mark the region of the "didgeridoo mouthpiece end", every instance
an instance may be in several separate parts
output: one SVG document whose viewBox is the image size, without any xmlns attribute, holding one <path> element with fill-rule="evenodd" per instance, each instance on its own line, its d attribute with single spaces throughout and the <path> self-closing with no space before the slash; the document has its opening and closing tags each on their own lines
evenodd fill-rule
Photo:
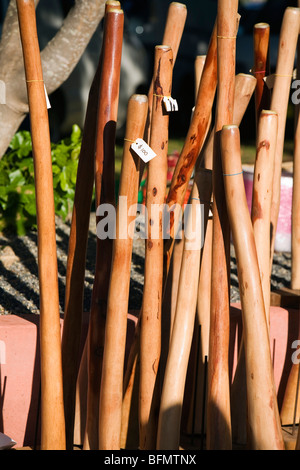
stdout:
<svg viewBox="0 0 300 470">
<path fill-rule="evenodd" d="M 255 30 L 256 29 L 269 29 L 270 27 L 271 26 L 267 23 L 261 22 L 254 25 Z"/>
<path fill-rule="evenodd" d="M 157 45 L 156 44 L 155 49 L 160 49 L 165 50 L 167 51 L 171 49 L 171 46 L 167 45 Z"/>
<path fill-rule="evenodd" d="M 123 15 L 124 13 L 122 9 L 118 8 L 114 7 L 116 8 L 112 8 L 108 10 L 106 14 L 108 14 L 106 15 L 114 13 L 121 14 Z"/>
<path fill-rule="evenodd" d="M 185 9 L 187 8 L 185 4 L 177 2 L 173 2 L 169 5 L 175 6 L 181 8 L 185 8 Z"/>
<path fill-rule="evenodd" d="M 120 4 L 121 3 L 117 0 L 107 0 L 105 4 L 111 6 L 119 6 Z"/>
<path fill-rule="evenodd" d="M 277 115 L 279 114 L 275 111 L 269 110 L 262 110 L 261 113 L 261 115 Z"/>
<path fill-rule="evenodd" d="M 144 103 L 148 101 L 148 99 L 147 95 L 137 94 L 133 94 L 135 95 L 132 95 L 130 99 L 134 101 L 141 102 L 139 103 Z"/>
<path fill-rule="evenodd" d="M 229 124 L 231 125 L 224 125 L 222 128 L 222 130 L 230 130 L 239 129 L 239 126 L 234 124 Z"/>
</svg>

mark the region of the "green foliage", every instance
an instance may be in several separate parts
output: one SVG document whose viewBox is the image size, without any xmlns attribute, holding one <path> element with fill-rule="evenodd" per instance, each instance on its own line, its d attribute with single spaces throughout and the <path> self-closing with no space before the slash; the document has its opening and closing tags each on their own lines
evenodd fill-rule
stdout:
<svg viewBox="0 0 300 470">
<path fill-rule="evenodd" d="M 29 229 L 36 228 L 36 209 L 34 175 L 34 163 L 32 153 L 31 133 L 27 131 L 20 131 L 13 138 L 8 151 L 0 161 L 0 231 L 9 231 L 23 236 Z M 78 163 L 81 144 L 81 129 L 75 124 L 70 137 L 59 142 L 51 145 L 55 210 L 56 214 L 65 220 L 70 213 L 72 209 L 74 197 Z"/>
</svg>

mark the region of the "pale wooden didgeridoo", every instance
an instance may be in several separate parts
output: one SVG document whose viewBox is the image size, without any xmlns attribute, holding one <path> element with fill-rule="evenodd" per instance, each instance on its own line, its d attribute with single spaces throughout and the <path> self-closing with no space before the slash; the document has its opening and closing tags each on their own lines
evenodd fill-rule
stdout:
<svg viewBox="0 0 300 470">
<path fill-rule="evenodd" d="M 229 378 L 229 365 L 228 361 L 229 345 L 230 299 L 229 290 L 230 268 L 230 230 L 225 199 L 222 172 L 222 165 L 220 153 L 220 132 L 224 124 L 232 124 L 233 118 L 235 82 L 235 64 L 238 2 L 234 0 L 230 1 L 219 0 L 218 5 L 217 33 L 218 37 L 218 85 L 216 111 L 213 159 L 213 223 L 211 291 L 210 339 L 209 344 L 207 411 L 207 449 L 232 449 L 231 438 L 230 397 Z"/>
<path fill-rule="evenodd" d="M 274 161 L 277 137 L 278 121 L 278 116 L 276 112 L 268 110 L 262 110 L 260 116 L 258 128 L 256 151 L 256 157 L 253 180 L 253 191 L 251 217 L 259 264 L 267 324 L 269 328 L 270 323 L 270 227 L 271 207 L 274 171 Z"/>
<path fill-rule="evenodd" d="M 216 91 L 217 79 L 217 50 L 216 23 L 211 36 L 206 59 L 200 82 L 195 108 L 186 138 L 175 169 L 166 201 L 169 207 L 170 213 L 170 238 L 164 243 L 164 285 L 166 281 L 173 249 L 178 220 L 184 200 L 185 195 L 192 173 L 208 132 L 208 128 L 211 118 L 211 113 Z"/>
<path fill-rule="evenodd" d="M 206 55 L 200 55 L 196 57 L 194 65 L 195 79 L 195 100 L 196 102 L 197 98 L 199 87 L 201 80 L 202 75 L 205 63 L 206 57 Z"/>
<path fill-rule="evenodd" d="M 171 47 L 173 54 L 173 67 L 174 67 L 176 60 L 187 17 L 187 8 L 185 4 L 177 2 L 171 2 L 169 6 L 165 26 L 164 32 L 161 44 Z M 151 122 L 154 84 L 152 79 L 149 89 L 148 94 L 148 113 L 147 120 L 145 128 L 145 133 L 144 138 L 146 142 L 150 142 Z M 142 164 L 141 170 L 143 166 Z"/>
<path fill-rule="evenodd" d="M 130 99 L 128 104 L 126 129 L 120 182 L 119 199 L 116 212 L 116 237 L 113 244 L 110 284 L 108 298 L 104 348 L 100 394 L 99 417 L 99 450 L 120 450 L 121 419 L 122 413 L 123 385 L 123 376 L 126 336 L 129 292 L 133 235 L 132 230 L 136 214 L 128 216 L 128 211 L 132 205 L 137 203 L 139 179 L 139 158 L 131 148 L 131 142 L 143 136 L 147 114 L 148 100 L 146 95 L 133 95 Z"/>
<path fill-rule="evenodd" d="M 37 218 L 38 236 L 38 264 L 40 299 L 40 349 L 41 371 L 41 450 L 64 450 L 66 446 L 63 395 L 60 319 L 59 304 L 58 281 L 53 184 L 49 124 L 36 24 L 35 6 L 34 1 L 18 0 L 17 5 L 20 31 L 24 61 L 29 107 L 34 164 Z"/>
<path fill-rule="evenodd" d="M 223 126 L 221 134 L 221 148 L 225 193 L 236 256 L 241 299 L 246 368 L 249 438 L 250 448 L 254 450 L 283 450 L 284 446 L 278 409 L 277 399 L 274 381 L 269 339 L 259 267 L 252 224 L 247 204 L 242 171 L 239 127 L 233 126 Z"/>
<path fill-rule="evenodd" d="M 206 202 L 211 197 L 211 172 L 204 169 L 197 174 L 193 186 L 190 202 L 190 210 L 184 228 L 184 242 L 175 315 L 165 373 L 162 391 L 157 438 L 157 450 L 179 450 L 181 417 L 187 371 L 195 322 L 196 307 L 201 254 L 205 229 L 205 220 L 207 221 L 208 206 Z M 205 209 L 201 212 L 201 203 Z"/>
<path fill-rule="evenodd" d="M 153 81 L 154 85 L 150 141 L 150 146 L 157 156 L 148 163 L 147 176 L 146 210 L 147 238 L 145 248 L 144 288 L 141 315 L 140 358 L 140 391 L 139 396 L 140 444 L 138 448 L 148 450 L 155 449 L 157 430 L 157 421 L 160 399 L 159 368 L 161 349 L 161 320 L 163 277 L 163 218 L 162 207 L 164 203 L 166 194 L 168 162 L 167 163 L 168 147 L 169 115 L 164 109 L 163 96 L 171 96 L 172 83 L 173 59 L 172 49 L 168 46 L 162 46 L 155 47 L 155 55 Z"/>
<path fill-rule="evenodd" d="M 271 272 L 273 258 L 278 217 L 280 206 L 281 184 L 282 162 L 284 146 L 287 111 L 294 65 L 295 56 L 299 32 L 300 18 L 300 9 L 289 7 L 285 11 L 280 31 L 278 56 L 276 69 L 274 86 L 272 91 L 272 95 L 270 109 L 278 113 L 278 128 L 274 174 L 272 203 L 271 216 L 271 231 L 272 235 L 271 242 L 271 251 L 270 270 Z"/>
<path fill-rule="evenodd" d="M 82 141 L 79 159 L 73 209 L 68 250 L 66 281 L 64 323 L 62 342 L 63 378 L 66 427 L 67 449 L 73 446 L 73 430 L 75 425 L 76 445 L 84 444 L 81 431 L 86 415 L 86 397 L 83 392 L 87 387 L 87 383 L 83 384 L 82 379 L 83 375 L 81 371 L 86 370 L 85 363 L 78 366 L 77 360 L 80 342 L 83 305 L 83 300 L 86 254 L 94 180 L 94 161 L 98 106 L 94 104 L 99 102 L 99 93 L 102 65 L 102 59 L 103 51 L 101 50 L 100 56 L 95 75 L 90 89 L 82 137 Z M 111 9 L 120 9 L 120 2 L 115 0 L 107 0 L 105 6 L 105 14 Z M 80 363 L 87 361 L 87 348 L 85 347 Z"/>
<path fill-rule="evenodd" d="M 251 214 L 251 218 L 259 266 L 267 324 L 269 331 L 270 321 L 270 272 L 269 268 L 270 254 L 270 218 L 272 194 L 274 169 L 274 160 L 276 145 L 278 118 L 277 113 L 267 110 L 262 110 L 260 116 L 258 127 L 257 138 L 256 158 L 253 181 L 253 193 Z M 243 339 L 240 348 L 238 362 L 231 390 L 232 441 L 237 444 L 245 445 L 247 441 L 247 406 L 244 341 Z"/>
<path fill-rule="evenodd" d="M 253 32 L 254 56 L 254 62 L 253 73 L 257 81 L 255 92 L 255 109 L 256 127 L 258 126 L 260 114 L 263 109 L 270 110 L 271 92 L 264 80 L 265 77 L 269 76 L 270 72 L 269 50 L 270 32 L 270 25 L 266 23 L 258 23 L 254 25 Z"/>
<path fill-rule="evenodd" d="M 99 96 L 97 128 L 95 147 L 95 200 L 97 209 L 101 203 L 115 206 L 114 184 L 115 140 L 118 106 L 122 48 L 124 17 L 122 9 L 110 9 L 105 16 L 103 43 L 102 72 L 101 76 Z M 98 413 L 103 347 L 104 349 L 105 323 L 113 241 L 110 237 L 103 239 L 97 238 L 95 276 L 92 295 L 88 337 L 88 387 L 86 429 L 83 449 L 98 449 L 98 432 L 99 420 Z M 100 220 L 96 211 L 96 221 Z"/>
</svg>

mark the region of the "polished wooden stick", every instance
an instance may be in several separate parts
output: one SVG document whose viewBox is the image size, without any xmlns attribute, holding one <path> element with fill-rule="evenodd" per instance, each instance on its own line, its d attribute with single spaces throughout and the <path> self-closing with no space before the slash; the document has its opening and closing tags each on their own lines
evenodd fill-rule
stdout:
<svg viewBox="0 0 300 470">
<path fill-rule="evenodd" d="M 172 50 L 169 46 L 156 46 L 155 51 L 154 72 L 153 81 L 154 85 L 152 115 L 150 139 L 150 146 L 157 156 L 148 163 L 147 176 L 146 213 L 147 239 L 145 249 L 144 287 L 141 317 L 140 360 L 140 391 L 139 398 L 140 440 L 140 449 L 155 450 L 157 430 L 157 421 L 160 399 L 159 367 L 161 350 L 161 322 L 163 275 L 163 207 L 166 194 L 168 162 L 167 163 L 168 148 L 169 114 L 165 112 L 163 96 L 171 96 L 173 67 Z"/>
<path fill-rule="evenodd" d="M 267 322 L 268 328 L 270 321 L 270 292 L 271 288 L 270 281 L 270 224 L 272 195 L 274 172 L 274 161 L 277 137 L 278 121 L 278 117 L 277 113 L 267 110 L 262 110 L 259 118 L 256 152 L 256 156 L 253 180 L 253 192 L 251 218 L 253 227 L 262 285 L 264 301 Z"/>
<path fill-rule="evenodd" d="M 225 201 L 219 138 L 223 125 L 232 123 L 233 119 L 235 79 L 235 62 L 238 9 L 238 2 L 234 0 L 230 2 L 219 0 L 218 7 L 217 33 L 218 37 L 218 89 L 215 128 L 214 150 L 213 157 L 213 230 L 212 253 L 211 300 L 210 335 L 208 371 L 207 425 L 207 449 L 230 449 L 232 445 L 231 440 L 231 430 L 229 376 L 228 354 L 229 350 L 229 317 L 230 299 L 229 294 L 230 262 L 230 229 Z"/>
<path fill-rule="evenodd" d="M 175 315 L 165 373 L 162 391 L 157 440 L 157 450 L 179 450 L 179 445 L 181 418 L 186 378 L 194 328 L 201 254 L 206 227 L 207 215 L 209 207 L 206 203 L 211 198 L 211 172 L 204 169 L 196 174 L 190 201 L 190 210 L 184 225 L 184 242 Z M 203 213 L 200 211 L 203 204 Z"/>
<path fill-rule="evenodd" d="M 221 134 L 221 150 L 225 192 L 234 245 L 236 254 L 242 309 L 243 327 L 245 348 L 249 434 L 249 442 L 252 449 L 257 450 L 283 450 L 284 446 L 278 409 L 277 399 L 274 381 L 269 339 L 259 267 L 252 224 L 247 204 L 242 171 L 239 130 L 237 126 L 223 126 Z"/>
<path fill-rule="evenodd" d="M 164 251 L 164 283 L 166 282 L 176 234 L 177 226 L 185 194 L 196 162 L 206 138 L 211 117 L 211 113 L 216 91 L 217 79 L 217 28 L 215 24 L 212 34 L 201 79 L 195 108 L 188 132 L 174 172 L 166 202 L 170 209 L 170 238 L 165 242 Z"/>
<path fill-rule="evenodd" d="M 48 115 L 36 23 L 35 5 L 33 0 L 17 0 L 17 7 L 25 70 L 29 107 L 34 165 L 38 237 L 38 265 L 40 300 L 40 348 L 41 370 L 41 450 L 62 450 L 66 448 L 62 369 L 60 320 L 57 263 L 54 202 L 50 136 Z"/>
<path fill-rule="evenodd" d="M 124 17 L 123 11 L 119 9 L 109 9 L 106 14 L 104 27 L 103 44 L 102 71 L 99 95 L 97 130 L 95 146 L 95 199 L 97 209 L 100 204 L 109 204 L 115 207 L 114 183 L 115 141 L 118 107 L 121 64 Z M 109 236 L 104 239 L 97 238 L 95 276 L 92 296 L 88 338 L 88 377 L 87 416 L 84 449 L 98 449 L 98 427 L 99 419 L 98 414 L 101 374 L 102 356 L 99 351 L 103 352 L 105 331 L 105 323 L 110 274 L 113 240 Z M 101 218 L 97 216 L 96 219 L 99 223 Z"/>
<path fill-rule="evenodd" d="M 128 102 L 127 120 L 120 182 L 119 197 L 116 214 L 116 237 L 113 244 L 112 265 L 108 298 L 104 350 L 100 394 L 99 417 L 99 450 L 115 450 L 120 449 L 120 442 L 122 407 L 124 362 L 127 322 L 128 305 L 133 236 L 132 229 L 136 214 L 130 216 L 127 211 L 137 202 L 139 178 L 139 158 L 131 148 L 131 142 L 143 137 L 147 113 L 148 101 L 146 95 L 133 95 Z"/>
<path fill-rule="evenodd" d="M 173 52 L 173 67 L 174 67 L 176 60 L 182 37 L 186 21 L 187 15 L 187 8 L 185 4 L 177 2 L 171 2 L 169 6 L 165 25 L 164 32 L 161 44 L 170 46 Z M 151 123 L 153 96 L 154 84 L 152 78 L 150 85 L 148 95 L 148 113 L 147 120 L 145 128 L 145 134 L 144 138 L 146 142 L 150 142 Z M 144 166 L 142 164 L 141 171 Z"/>
<path fill-rule="evenodd" d="M 264 80 L 265 77 L 269 76 L 270 72 L 269 47 L 270 37 L 270 25 L 266 23 L 258 23 L 254 25 L 253 32 L 254 54 L 254 62 L 253 73 L 257 81 L 255 92 L 255 110 L 256 126 L 258 126 L 260 114 L 263 109 L 267 110 L 270 109 L 271 92 Z"/>
<path fill-rule="evenodd" d="M 82 403 L 82 392 L 77 391 L 77 396 L 81 400 L 75 405 L 77 376 L 79 372 L 78 359 L 81 334 L 86 256 L 92 198 L 94 183 L 95 163 L 94 159 L 98 108 L 95 104 L 99 102 L 99 94 L 102 66 L 103 51 L 101 50 L 96 72 L 89 93 L 87 108 L 83 130 L 81 147 L 78 166 L 72 217 L 68 250 L 65 296 L 64 322 L 62 342 L 63 379 L 67 448 L 73 449 L 73 436 L 76 405 L 78 410 L 76 415 L 80 416 L 81 424 L 74 427 L 81 428 L 86 415 L 86 404 Z M 107 0 L 105 6 L 105 14 L 112 8 L 120 8 L 120 2 L 113 0 Z M 88 348 L 84 348 L 84 352 L 80 362 L 87 361 L 86 353 Z M 76 431 L 77 444 L 82 444 L 81 439 Z M 80 384 L 80 391 L 84 387 Z M 86 369 L 84 364 L 81 369 Z"/>
<path fill-rule="evenodd" d="M 271 229 L 272 233 L 271 244 L 271 262 L 270 270 L 271 270 L 275 245 L 275 240 L 280 203 L 281 187 L 282 162 L 284 146 L 287 112 L 296 51 L 299 32 L 300 16 L 300 8 L 288 7 L 285 11 L 281 27 L 279 42 L 279 47 L 274 86 L 272 92 L 272 96 L 270 109 L 278 113 L 278 130 L 275 160 L 271 216 Z"/>
</svg>

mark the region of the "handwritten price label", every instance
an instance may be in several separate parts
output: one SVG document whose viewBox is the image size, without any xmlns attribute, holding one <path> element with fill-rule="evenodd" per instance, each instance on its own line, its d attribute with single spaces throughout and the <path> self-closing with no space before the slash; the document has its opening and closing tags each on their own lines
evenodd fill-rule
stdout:
<svg viewBox="0 0 300 470">
<path fill-rule="evenodd" d="M 167 112 L 178 111 L 178 105 L 177 100 L 171 97 L 169 97 L 165 96 L 163 99 L 164 104 Z"/>
<path fill-rule="evenodd" d="M 139 138 L 131 145 L 131 147 L 138 156 L 146 163 L 153 159 L 155 156 L 156 158 L 156 153 L 151 149 L 143 139 Z"/>
</svg>

